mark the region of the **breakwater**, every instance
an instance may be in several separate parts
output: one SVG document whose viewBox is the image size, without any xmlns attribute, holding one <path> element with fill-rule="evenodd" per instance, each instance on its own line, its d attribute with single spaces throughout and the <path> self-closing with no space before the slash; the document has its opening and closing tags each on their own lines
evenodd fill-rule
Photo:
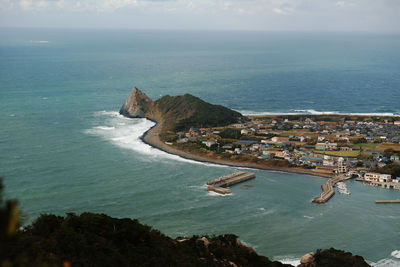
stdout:
<svg viewBox="0 0 400 267">
<path fill-rule="evenodd" d="M 241 172 L 236 172 L 228 175 L 222 176 L 213 180 L 209 182 L 207 182 L 208 189 L 209 191 L 213 191 L 222 194 L 227 194 L 231 193 L 229 186 L 243 182 L 255 178 L 255 174 L 250 172 L 239 171 Z"/>
<path fill-rule="evenodd" d="M 346 176 L 342 175 L 330 179 L 325 183 L 322 186 L 321 184 L 322 193 L 316 197 L 312 200 L 313 203 L 322 204 L 327 202 L 335 193 L 334 187 L 336 184 L 336 183 L 344 181 L 348 179 Z"/>
<path fill-rule="evenodd" d="M 376 200 L 375 203 L 378 204 L 389 204 L 396 203 L 400 203 L 400 199 L 397 199 L 393 200 Z"/>
</svg>

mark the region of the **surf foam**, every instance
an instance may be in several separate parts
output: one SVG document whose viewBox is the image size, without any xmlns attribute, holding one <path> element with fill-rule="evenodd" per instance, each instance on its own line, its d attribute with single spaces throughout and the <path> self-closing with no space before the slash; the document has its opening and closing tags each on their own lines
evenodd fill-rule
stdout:
<svg viewBox="0 0 400 267">
<path fill-rule="evenodd" d="M 365 116 L 385 116 L 400 117 L 400 114 L 388 112 L 376 113 L 350 113 L 335 111 L 319 111 L 312 109 L 299 109 L 297 110 L 293 110 L 293 112 L 263 112 L 244 110 L 236 110 L 246 116 L 257 115 L 346 115 Z"/>
<path fill-rule="evenodd" d="M 226 167 L 226 166 L 200 162 L 183 158 L 176 155 L 173 155 L 152 147 L 141 140 L 141 136 L 148 130 L 156 124 L 149 120 L 142 118 L 136 118 L 136 119 L 124 117 L 115 111 L 102 111 L 94 112 L 95 121 L 96 125 L 90 129 L 85 130 L 86 135 L 87 134 L 101 137 L 119 147 L 131 150 L 147 156 L 144 160 L 148 160 L 150 159 L 155 160 L 166 159 L 188 163 L 219 167 Z"/>
</svg>

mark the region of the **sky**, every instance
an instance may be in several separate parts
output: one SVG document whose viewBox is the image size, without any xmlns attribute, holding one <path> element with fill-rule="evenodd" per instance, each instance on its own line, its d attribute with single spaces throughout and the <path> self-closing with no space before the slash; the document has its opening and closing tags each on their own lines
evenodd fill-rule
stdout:
<svg viewBox="0 0 400 267">
<path fill-rule="evenodd" d="M 279 31 L 308 31 L 365 32 L 400 33 L 400 0 L 0 0 L 0 27 L 102 28 L 158 29 L 207 30 L 246 30 Z"/>
</svg>

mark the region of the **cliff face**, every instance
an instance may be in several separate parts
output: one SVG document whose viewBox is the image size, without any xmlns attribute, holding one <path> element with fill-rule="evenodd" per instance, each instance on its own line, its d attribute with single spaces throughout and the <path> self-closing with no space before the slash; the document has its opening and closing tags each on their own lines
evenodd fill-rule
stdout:
<svg viewBox="0 0 400 267">
<path fill-rule="evenodd" d="M 141 91 L 135 87 L 134 87 L 123 105 L 120 110 L 120 114 L 121 114 L 128 117 L 137 118 L 143 118 L 145 117 L 147 112 L 151 106 L 152 106 L 153 102 L 148 96 Z"/>
<path fill-rule="evenodd" d="M 153 102 L 145 93 L 134 87 L 120 110 L 120 114 L 128 117 L 139 118 L 148 118 L 162 123 L 163 131 L 174 130 L 183 130 L 192 127 L 204 127 L 223 126 L 237 122 L 245 119 L 240 113 L 219 105 L 213 105 L 202 100 L 192 95 L 188 94 L 181 96 L 171 96 L 167 95 Z"/>
</svg>

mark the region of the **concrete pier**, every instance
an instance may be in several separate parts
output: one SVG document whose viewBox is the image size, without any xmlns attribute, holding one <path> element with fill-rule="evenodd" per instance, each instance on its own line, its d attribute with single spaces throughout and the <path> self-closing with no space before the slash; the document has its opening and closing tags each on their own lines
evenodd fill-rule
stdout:
<svg viewBox="0 0 400 267">
<path fill-rule="evenodd" d="M 343 175 L 336 177 L 330 179 L 325 183 L 321 186 L 322 192 L 321 194 L 316 197 L 312 200 L 313 203 L 322 204 L 327 202 L 335 193 L 334 186 L 339 182 L 344 181 L 348 179 L 350 179 Z"/>
<path fill-rule="evenodd" d="M 229 186 L 250 180 L 255 178 L 255 174 L 253 173 L 241 171 L 240 172 L 236 172 L 225 176 L 220 177 L 209 182 L 207 182 L 208 188 L 209 191 L 213 191 L 222 194 L 227 194 L 231 193 Z"/>
<path fill-rule="evenodd" d="M 378 204 L 389 204 L 396 203 L 400 203 L 400 199 L 396 199 L 398 200 L 376 200 L 375 203 Z"/>
</svg>

